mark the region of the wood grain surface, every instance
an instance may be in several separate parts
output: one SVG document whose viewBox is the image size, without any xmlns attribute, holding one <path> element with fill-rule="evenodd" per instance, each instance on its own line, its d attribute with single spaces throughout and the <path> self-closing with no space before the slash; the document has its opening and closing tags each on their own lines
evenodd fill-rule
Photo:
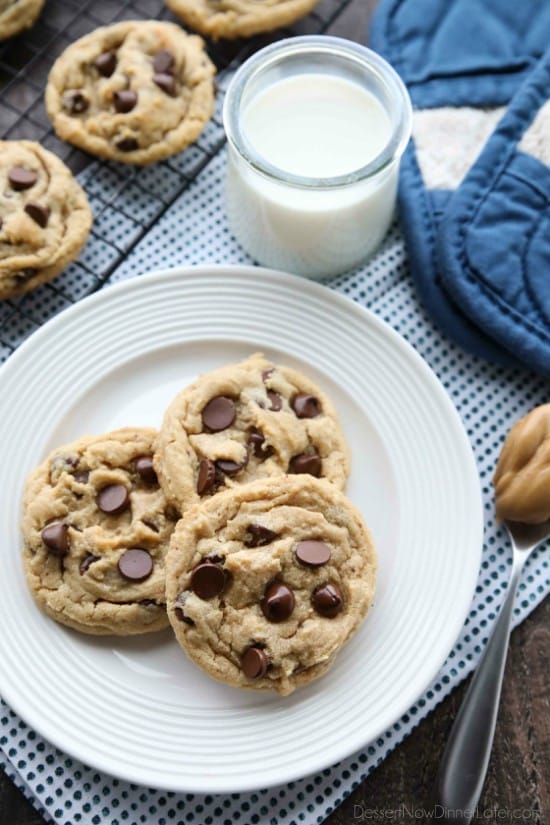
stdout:
<svg viewBox="0 0 550 825">
<path fill-rule="evenodd" d="M 473 821 L 476 825 L 498 823 L 528 823 L 532 825 L 550 825 L 550 716 L 549 677 L 550 651 L 550 603 L 542 604 L 513 634 L 508 659 L 499 718 L 489 773 L 477 815 Z M 443 820 L 431 797 L 431 788 L 442 751 L 466 688 L 465 683 L 443 701 L 412 733 L 351 795 L 326 821 L 327 825 L 348 825 L 376 822 L 413 823 Z M 5 775 L 0 772 L 0 825 L 44 825 L 45 821 L 33 808 Z M 354 0 L 332 29 L 331 34 L 364 41 L 374 0 Z"/>
</svg>

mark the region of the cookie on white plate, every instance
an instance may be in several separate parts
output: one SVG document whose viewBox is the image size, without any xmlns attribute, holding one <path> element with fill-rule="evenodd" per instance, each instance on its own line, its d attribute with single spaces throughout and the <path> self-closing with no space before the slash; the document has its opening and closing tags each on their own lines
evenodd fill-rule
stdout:
<svg viewBox="0 0 550 825">
<path fill-rule="evenodd" d="M 330 483 L 307 476 L 280 476 L 229 489 L 191 509 L 178 523 L 172 537 L 166 563 L 166 591 L 168 615 L 178 641 L 191 659 L 211 676 L 234 687 L 275 690 L 284 695 L 322 675 L 329 669 L 342 645 L 357 631 L 373 600 L 377 559 L 372 537 L 358 510 Z"/>
<path fill-rule="evenodd" d="M 177 395 L 165 414 L 155 452 L 155 467 L 167 499 L 183 512 L 191 505 L 227 487 L 234 487 L 262 478 L 271 478 L 287 473 L 326 478 L 339 488 L 344 489 L 349 471 L 349 451 L 332 402 L 310 379 L 296 370 L 273 364 L 261 354 L 255 354 L 241 363 L 226 366 L 203 375 Z"/>
<path fill-rule="evenodd" d="M 164 562 L 176 516 L 167 504 L 152 465 L 152 453 L 156 430 L 126 428 L 100 436 L 86 437 L 55 450 L 29 477 L 25 492 L 22 528 L 24 540 L 23 561 L 29 587 L 38 605 L 51 618 L 84 633 L 126 635 L 160 630 L 168 625 L 165 607 L 164 580 Z"/>
</svg>

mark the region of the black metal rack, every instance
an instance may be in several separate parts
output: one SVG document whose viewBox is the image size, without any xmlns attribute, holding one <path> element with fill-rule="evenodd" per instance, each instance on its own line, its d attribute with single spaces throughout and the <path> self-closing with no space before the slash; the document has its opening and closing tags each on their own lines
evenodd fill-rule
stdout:
<svg viewBox="0 0 550 825">
<path fill-rule="evenodd" d="M 70 43 L 99 26 L 126 19 L 175 19 L 161 0 L 47 0 L 40 17 L 32 29 L 0 45 L 0 138 L 5 139 L 32 139 L 57 154 L 77 175 L 87 193 L 94 215 L 94 224 L 89 240 L 78 261 L 70 265 L 58 278 L 21 297 L 0 302 L 0 363 L 4 361 L 28 335 L 56 313 L 103 286 L 123 259 L 222 148 L 225 141 L 221 118 L 223 96 L 231 72 L 251 53 L 277 38 L 299 34 L 324 33 L 346 9 L 352 0 L 322 0 L 309 15 L 290 29 L 245 41 L 209 43 L 208 50 L 218 69 L 218 89 L 216 113 L 196 143 L 183 152 L 151 167 L 144 168 L 97 160 L 57 138 L 48 119 L 43 102 L 44 87 L 50 68 L 57 57 Z"/>
</svg>

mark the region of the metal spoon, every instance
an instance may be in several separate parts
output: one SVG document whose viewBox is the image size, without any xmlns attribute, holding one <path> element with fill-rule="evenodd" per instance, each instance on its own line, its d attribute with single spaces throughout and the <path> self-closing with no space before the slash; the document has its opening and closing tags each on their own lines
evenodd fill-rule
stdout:
<svg viewBox="0 0 550 825">
<path fill-rule="evenodd" d="M 473 818 L 484 784 L 492 747 L 511 626 L 515 595 L 523 567 L 530 553 L 550 535 L 550 521 L 537 525 L 505 521 L 513 550 L 512 571 L 506 594 L 489 640 L 453 725 L 435 782 L 435 797 L 439 806 L 446 810 L 442 820 L 467 825 Z"/>
</svg>

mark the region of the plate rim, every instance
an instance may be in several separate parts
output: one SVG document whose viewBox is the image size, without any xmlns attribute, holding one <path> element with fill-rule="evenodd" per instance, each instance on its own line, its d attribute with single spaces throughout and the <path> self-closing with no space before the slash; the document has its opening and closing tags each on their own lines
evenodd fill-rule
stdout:
<svg viewBox="0 0 550 825">
<path fill-rule="evenodd" d="M 70 317 L 74 317 L 96 304 L 106 301 L 112 290 L 123 293 L 146 287 L 152 282 L 169 282 L 199 276 L 206 277 L 227 274 L 256 280 L 264 278 L 282 283 L 336 303 L 346 312 L 352 312 L 360 319 L 368 318 L 369 322 L 391 339 L 393 344 L 413 362 L 445 408 L 446 420 L 453 423 L 454 434 L 460 442 L 460 451 L 464 459 L 469 458 L 468 483 L 476 486 L 476 494 L 471 501 L 477 503 L 476 521 L 478 554 L 475 569 L 472 561 L 469 586 L 464 588 L 463 602 L 447 635 L 451 642 L 443 659 L 437 661 L 425 676 L 420 691 L 416 687 L 412 700 L 407 692 L 391 714 L 395 721 L 401 718 L 433 681 L 454 646 L 468 615 L 477 582 L 483 547 L 484 517 L 480 478 L 474 454 L 463 422 L 447 391 L 432 368 L 414 347 L 387 322 L 376 315 L 373 311 L 322 283 L 273 269 L 249 265 L 215 263 L 196 265 L 183 265 L 153 270 L 101 289 L 66 308 L 35 330 L 8 358 L 0 369 L 0 384 L 26 357 L 27 351 L 39 345 Z M 225 782 L 218 777 L 214 783 L 198 786 L 176 785 L 167 778 L 165 785 L 156 779 L 151 784 L 141 769 L 125 771 L 123 762 L 115 770 L 99 760 L 90 759 L 85 747 L 78 740 L 66 741 L 66 734 L 55 735 L 55 721 L 50 725 L 25 712 L 24 699 L 20 707 L 16 689 L 5 691 L 0 670 L 0 694 L 10 708 L 49 743 L 81 762 L 122 780 L 165 791 L 206 794 L 211 793 L 243 793 L 290 782 L 323 770 L 349 757 L 386 731 L 391 722 L 382 720 L 377 734 L 367 740 L 360 737 L 350 745 L 343 742 L 339 749 L 333 748 L 329 760 L 320 753 L 317 760 L 310 759 L 311 764 L 306 773 L 287 772 L 281 771 L 267 782 Z"/>
</svg>

